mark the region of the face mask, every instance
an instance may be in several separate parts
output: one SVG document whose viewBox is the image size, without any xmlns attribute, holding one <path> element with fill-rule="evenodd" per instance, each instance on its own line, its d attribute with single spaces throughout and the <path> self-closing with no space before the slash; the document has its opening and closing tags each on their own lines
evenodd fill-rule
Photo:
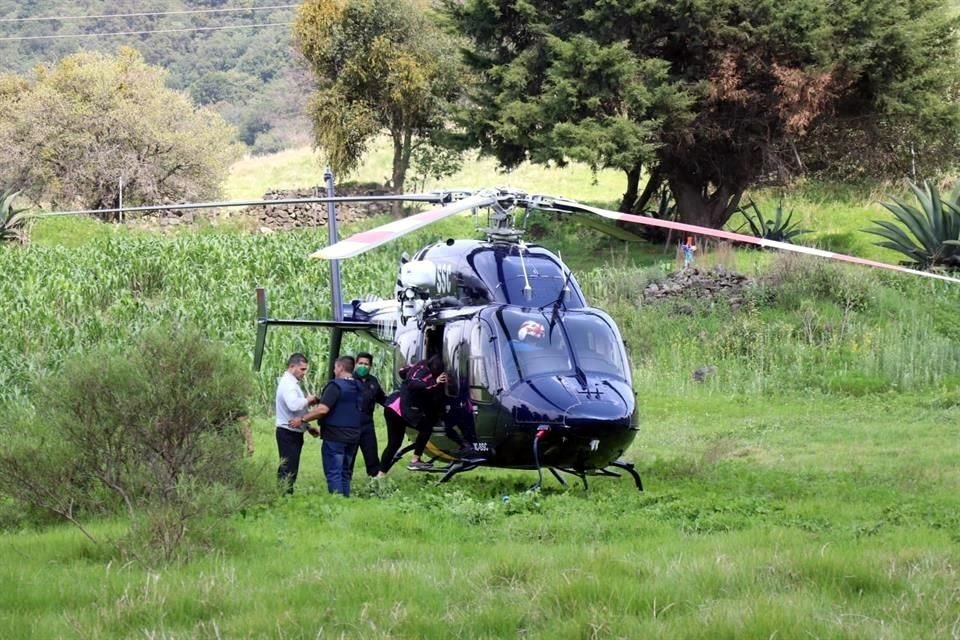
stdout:
<svg viewBox="0 0 960 640">
<path fill-rule="evenodd" d="M 355 371 L 358 377 L 365 377 L 370 371 L 370 367 L 363 365 L 358 365 Z"/>
</svg>

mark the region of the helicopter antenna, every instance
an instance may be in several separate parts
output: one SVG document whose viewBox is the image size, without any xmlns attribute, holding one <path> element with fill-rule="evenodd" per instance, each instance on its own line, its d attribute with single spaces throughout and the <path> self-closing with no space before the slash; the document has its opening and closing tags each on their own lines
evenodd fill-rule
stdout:
<svg viewBox="0 0 960 640">
<path fill-rule="evenodd" d="M 532 300 L 533 296 L 533 290 L 529 280 L 527 270 L 525 264 L 524 254 L 527 249 L 526 245 L 521 239 L 518 244 L 520 261 L 523 273 L 524 280 L 523 295 L 524 299 L 528 301 Z"/>
</svg>

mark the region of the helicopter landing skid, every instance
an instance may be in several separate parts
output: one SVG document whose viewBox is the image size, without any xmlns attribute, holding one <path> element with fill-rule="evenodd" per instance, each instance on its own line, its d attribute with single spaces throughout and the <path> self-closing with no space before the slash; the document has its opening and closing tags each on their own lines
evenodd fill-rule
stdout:
<svg viewBox="0 0 960 640">
<path fill-rule="evenodd" d="M 443 476 L 439 481 L 441 483 L 447 482 L 454 476 L 460 473 L 470 471 L 481 465 L 481 462 L 456 460 L 452 462 L 446 467 L 439 470 L 445 472 Z"/>
<path fill-rule="evenodd" d="M 633 463 L 621 460 L 616 460 L 618 461 L 611 462 L 609 466 L 610 466 L 622 469 L 632 476 L 639 491 L 643 492 L 644 491 L 641 478 L 638 472 L 637 472 Z M 619 476 L 621 474 L 604 469 L 606 471 L 612 475 Z"/>
<path fill-rule="evenodd" d="M 587 475 L 607 477 L 615 477 L 620 478 L 622 474 L 612 470 L 608 467 L 614 467 L 626 471 L 634 480 L 638 490 L 642 492 L 644 490 L 640 476 L 633 463 L 617 460 L 609 464 L 607 468 L 599 469 L 586 472 L 571 468 L 557 467 L 549 467 L 551 472 L 561 485 L 566 486 L 568 485 L 558 471 L 578 477 L 583 484 L 584 490 L 588 490 Z M 540 483 L 536 483 L 533 488 L 538 488 Z"/>
</svg>

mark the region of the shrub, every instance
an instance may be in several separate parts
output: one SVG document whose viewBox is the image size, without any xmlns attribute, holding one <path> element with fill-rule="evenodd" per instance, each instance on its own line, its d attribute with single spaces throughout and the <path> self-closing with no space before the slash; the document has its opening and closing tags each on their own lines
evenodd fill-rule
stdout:
<svg viewBox="0 0 960 640">
<path fill-rule="evenodd" d="M 742 225 L 737 231 L 742 231 L 744 226 L 748 226 L 752 235 L 759 238 L 788 243 L 793 243 L 794 239 L 801 235 L 810 233 L 809 230 L 798 228 L 798 224 L 791 224 L 793 212 L 791 212 L 784 217 L 783 203 L 782 199 L 775 209 L 773 219 L 767 219 L 754 202 L 750 202 L 740 207 L 739 211 L 746 221 L 746 225 Z M 752 209 L 753 215 L 749 214 Z"/>
<path fill-rule="evenodd" d="M 227 353 L 221 344 L 208 340 L 196 331 L 168 327 L 147 331 L 136 345 L 122 350 L 98 350 L 68 360 L 61 376 L 40 386 L 35 418 L 21 416 L 11 445 L 0 456 L 0 490 L 26 506 L 48 510 L 80 527 L 89 538 L 95 539 L 83 526 L 85 518 L 96 513 L 121 512 L 130 520 L 127 539 L 118 541 L 118 549 L 145 562 L 168 561 L 192 549 L 189 542 L 207 542 L 226 517 L 259 494 L 255 471 L 245 467 L 243 442 L 237 423 L 254 391 L 248 367 Z"/>
<path fill-rule="evenodd" d="M 26 215 L 27 208 L 15 209 L 13 203 L 20 191 L 4 191 L 0 197 L 0 243 L 11 242 L 25 242 L 28 219 Z"/>
<path fill-rule="evenodd" d="M 960 268 L 960 184 L 943 200 L 936 186 L 927 181 L 922 188 L 911 182 L 910 187 L 921 208 L 914 207 L 895 197 L 893 204 L 883 204 L 906 229 L 886 220 L 874 220 L 875 228 L 864 229 L 869 233 L 885 238 L 884 242 L 875 243 L 879 246 L 891 249 L 908 257 L 908 262 L 923 268 L 942 266 L 950 268 Z"/>
</svg>

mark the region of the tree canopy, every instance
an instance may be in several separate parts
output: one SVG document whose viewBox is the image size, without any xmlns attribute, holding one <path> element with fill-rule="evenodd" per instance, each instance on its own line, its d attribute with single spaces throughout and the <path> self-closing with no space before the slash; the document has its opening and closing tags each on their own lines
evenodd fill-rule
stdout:
<svg viewBox="0 0 960 640">
<path fill-rule="evenodd" d="M 186 95 L 165 87 L 165 71 L 147 64 L 136 50 L 122 47 L 115 55 L 80 53 L 66 57 L 52 67 L 38 67 L 33 77 L 0 76 L 0 154 L 5 160 L 0 166 L 0 183 L 22 189 L 26 196 L 58 206 L 115 207 L 119 201 L 120 178 L 123 182 L 124 202 L 132 205 L 159 201 L 208 198 L 217 194 L 230 165 L 242 149 L 235 141 L 235 132 L 215 111 L 196 107 Z"/>
<path fill-rule="evenodd" d="M 0 16 L 9 21 L 0 22 L 0 72 L 27 74 L 37 64 L 53 64 L 65 56 L 82 51 L 114 52 L 118 46 L 131 46 L 140 51 L 148 63 L 166 68 L 168 87 L 189 93 L 196 103 L 213 108 L 239 129 L 241 139 L 255 151 L 269 152 L 282 145 L 307 143 L 303 96 L 307 95 L 312 85 L 295 60 L 289 27 L 294 2 L 263 0 L 73 0 L 69 3 L 58 0 L 0 0 Z M 113 16 L 87 20 L 84 16 Z M 56 20 L 39 19 L 51 16 L 62 16 Z M 120 32 L 127 35 L 98 35 Z"/>
<path fill-rule="evenodd" d="M 911 143 L 932 170 L 954 161 L 960 122 L 956 93 L 960 71 L 955 33 L 958 23 L 946 0 L 784 0 L 744 3 L 737 0 L 658 1 L 614 0 L 598 3 L 575 0 L 446 0 L 446 14 L 471 43 L 465 61 L 482 77 L 470 90 L 470 104 L 457 116 L 467 140 L 509 167 L 525 161 L 562 163 L 571 159 L 625 171 L 628 185 L 620 207 L 638 211 L 661 182 L 670 186 L 683 221 L 721 227 L 736 208 L 745 189 L 770 172 L 789 173 L 803 168 L 805 154 L 809 163 L 843 177 L 872 175 L 891 170 L 891 156 L 902 156 Z M 887 142 L 883 149 L 850 156 L 833 148 L 831 140 L 845 138 Z M 642 168 L 650 174 L 646 190 L 638 194 Z"/>
<path fill-rule="evenodd" d="M 436 133 L 442 130 L 449 102 L 457 96 L 464 78 L 457 58 L 455 41 L 437 28 L 418 6 L 406 0 L 306 0 L 298 11 L 294 32 L 297 44 L 315 76 L 318 88 L 307 109 L 312 120 L 316 146 L 324 152 L 335 171 L 346 174 L 358 164 L 372 137 L 386 130 L 393 143 L 392 187 L 398 191 L 403 189 L 412 154 L 418 145 L 427 144 Z"/>
</svg>

